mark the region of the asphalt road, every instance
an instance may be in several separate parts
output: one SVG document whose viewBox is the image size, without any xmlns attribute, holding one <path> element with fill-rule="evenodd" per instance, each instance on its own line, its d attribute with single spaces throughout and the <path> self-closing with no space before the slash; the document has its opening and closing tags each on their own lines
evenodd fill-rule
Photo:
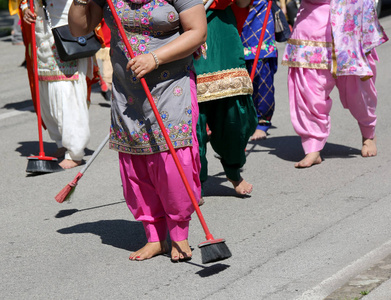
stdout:
<svg viewBox="0 0 391 300">
<path fill-rule="evenodd" d="M 238 198 L 222 173 L 222 169 L 212 150 L 208 152 L 210 176 L 206 186 L 206 203 L 201 209 L 214 238 L 224 238 L 233 255 L 229 260 L 203 265 L 197 245 L 205 240 L 205 235 L 195 214 L 191 224 L 189 241 L 194 249 L 193 259 L 188 263 L 172 264 L 168 256 L 160 256 L 144 262 L 130 262 L 127 255 L 145 243 L 142 225 L 135 221 L 124 203 L 116 153 L 105 148 L 90 167 L 80 181 L 70 202 L 59 204 L 53 198 L 82 168 L 44 175 L 34 176 L 26 174 L 27 156 L 39 153 L 36 115 L 33 111 L 25 68 L 19 67 L 24 58 L 24 46 L 13 46 L 8 38 L 0 42 L 0 138 L 0 172 L 0 219 L 0 299 L 230 299 L 309 299 L 314 300 L 336 295 L 334 299 L 352 299 L 368 292 L 380 292 L 379 300 L 391 299 L 389 288 L 390 266 L 385 259 L 391 255 L 391 138 L 390 134 L 391 94 L 391 41 L 378 48 L 379 57 L 377 86 L 379 95 L 377 136 L 378 140 L 378 156 L 373 158 L 360 157 L 361 137 L 356 122 L 340 104 L 337 93 L 333 92 L 332 124 L 331 133 L 322 155 L 324 161 L 320 165 L 302 170 L 294 169 L 293 164 L 303 157 L 300 140 L 293 130 L 290 121 L 286 82 L 287 68 L 280 66 L 275 78 L 276 94 L 276 109 L 270 134 L 266 141 L 250 142 L 247 148 L 247 163 L 243 170 L 243 177 L 254 184 L 254 191 L 249 198 Z M 87 160 L 109 131 L 109 103 L 94 89 L 90 110 L 91 138 L 87 151 Z M 44 131 L 44 150 L 48 154 L 55 150 L 55 146 Z M 363 277 L 365 272 L 380 264 L 384 273 L 374 272 L 374 278 Z M 385 16 L 380 20 L 386 31 L 391 35 L 391 16 Z M 338 296 L 345 285 L 352 288 L 349 296 Z M 280 43 L 279 48 L 281 54 L 285 46 Z M 355 278 L 361 278 L 361 282 L 353 284 Z"/>
</svg>

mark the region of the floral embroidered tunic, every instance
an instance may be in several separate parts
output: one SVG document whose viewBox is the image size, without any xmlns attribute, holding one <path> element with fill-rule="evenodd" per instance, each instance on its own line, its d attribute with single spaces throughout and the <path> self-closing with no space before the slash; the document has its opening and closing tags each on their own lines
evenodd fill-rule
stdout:
<svg viewBox="0 0 391 300">
<path fill-rule="evenodd" d="M 322 69 L 330 69 L 335 76 L 348 75 L 356 75 L 362 77 L 373 76 L 365 55 L 375 47 L 383 43 L 388 40 L 375 15 L 374 4 L 374 0 L 302 0 L 299 12 L 291 37 L 288 41 L 283 57 L 282 64 L 291 67 L 296 67 Z"/>
<path fill-rule="evenodd" d="M 237 29 L 235 16 L 230 5 L 231 0 L 215 0 L 214 5 L 220 5 L 219 8 L 208 9 L 207 14 L 208 25 L 207 48 L 207 59 L 199 59 L 194 62 L 195 68 L 197 72 L 197 96 L 198 102 L 212 101 L 235 96 L 253 94 L 253 89 L 251 80 L 246 68 L 243 51 L 243 46 Z"/>
<path fill-rule="evenodd" d="M 56 49 L 53 36 L 48 21 L 46 20 L 43 8 L 42 0 L 35 1 L 35 7 L 37 16 L 35 29 L 36 33 L 38 69 L 38 79 L 41 81 L 51 81 L 74 80 L 79 80 L 78 65 L 78 61 L 76 60 L 65 62 L 61 60 Z M 47 10 L 50 16 L 52 28 L 68 24 L 67 23 L 69 7 L 72 5 L 72 0 L 46 0 L 47 6 Z"/>
<path fill-rule="evenodd" d="M 126 65 L 130 57 L 128 53 L 113 19 L 112 14 L 105 0 L 93 0 L 103 8 L 105 21 L 111 30 L 111 59 L 113 67 L 113 98 L 111 111 L 110 148 L 121 152 L 133 154 L 151 154 L 169 150 L 166 143 L 140 81 L 132 74 L 131 70 L 126 71 Z M 143 0 L 141 4 L 133 3 L 128 0 L 114 0 L 113 3 L 127 35 L 135 56 L 148 53 L 170 42 L 180 35 L 181 28 L 179 18 L 179 13 L 198 4 L 202 4 L 202 0 Z M 192 119 L 190 85 L 190 73 L 193 69 L 192 55 L 183 59 L 162 65 L 158 69 L 151 72 L 144 77 L 150 89 L 153 98 L 174 148 L 192 146 Z"/>
</svg>

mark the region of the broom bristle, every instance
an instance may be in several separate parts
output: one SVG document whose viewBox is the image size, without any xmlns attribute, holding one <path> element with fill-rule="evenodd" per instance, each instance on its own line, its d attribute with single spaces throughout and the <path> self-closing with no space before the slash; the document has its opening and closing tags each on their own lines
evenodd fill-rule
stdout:
<svg viewBox="0 0 391 300">
<path fill-rule="evenodd" d="M 68 184 L 55 196 L 55 200 L 59 203 L 63 203 L 65 200 L 69 198 L 71 191 L 76 187 L 74 186 L 70 186 L 72 185 Z"/>
<path fill-rule="evenodd" d="M 221 239 L 217 239 L 219 240 L 209 240 L 198 245 L 201 250 L 202 262 L 204 264 L 218 261 L 226 259 L 232 256 L 232 255 L 228 247 L 225 243 L 225 240 Z"/>
<path fill-rule="evenodd" d="M 68 183 L 55 197 L 55 199 L 58 203 L 62 203 L 69 198 L 75 189 L 76 186 L 79 180 L 83 175 L 83 173 L 79 172 L 72 182 Z"/>
</svg>

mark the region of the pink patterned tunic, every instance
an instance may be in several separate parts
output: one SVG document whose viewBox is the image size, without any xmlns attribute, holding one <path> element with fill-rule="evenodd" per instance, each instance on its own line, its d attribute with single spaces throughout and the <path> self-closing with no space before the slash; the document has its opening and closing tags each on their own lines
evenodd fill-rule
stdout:
<svg viewBox="0 0 391 300">
<path fill-rule="evenodd" d="M 329 69 L 335 76 L 350 75 L 356 75 L 362 77 L 371 77 L 373 74 L 369 66 L 366 56 L 373 48 L 387 41 L 388 39 L 379 23 L 375 12 L 373 0 L 303 0 L 300 9 L 292 34 L 287 43 L 282 64 L 291 67 L 296 67 L 320 69 Z"/>
</svg>

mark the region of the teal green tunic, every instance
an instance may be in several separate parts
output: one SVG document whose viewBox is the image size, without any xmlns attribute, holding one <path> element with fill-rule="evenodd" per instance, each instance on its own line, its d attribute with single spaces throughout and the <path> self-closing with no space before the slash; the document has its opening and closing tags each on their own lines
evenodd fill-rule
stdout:
<svg viewBox="0 0 391 300">
<path fill-rule="evenodd" d="M 208 27 L 207 48 L 207 59 L 196 60 L 194 64 L 197 75 L 197 94 L 200 111 L 197 127 L 197 135 L 200 147 L 201 165 L 201 183 L 207 179 L 207 171 L 206 146 L 208 139 L 206 128 L 207 123 L 212 132 L 210 139 L 211 144 L 214 150 L 221 158 L 221 162 L 227 177 L 232 180 L 237 181 L 241 180 L 240 170 L 246 162 L 245 149 L 249 138 L 255 130 L 257 123 L 257 117 L 251 96 L 253 91 L 252 84 L 246 68 L 242 43 L 236 27 L 236 19 L 230 6 L 223 10 L 211 10 L 207 12 Z"/>
</svg>

